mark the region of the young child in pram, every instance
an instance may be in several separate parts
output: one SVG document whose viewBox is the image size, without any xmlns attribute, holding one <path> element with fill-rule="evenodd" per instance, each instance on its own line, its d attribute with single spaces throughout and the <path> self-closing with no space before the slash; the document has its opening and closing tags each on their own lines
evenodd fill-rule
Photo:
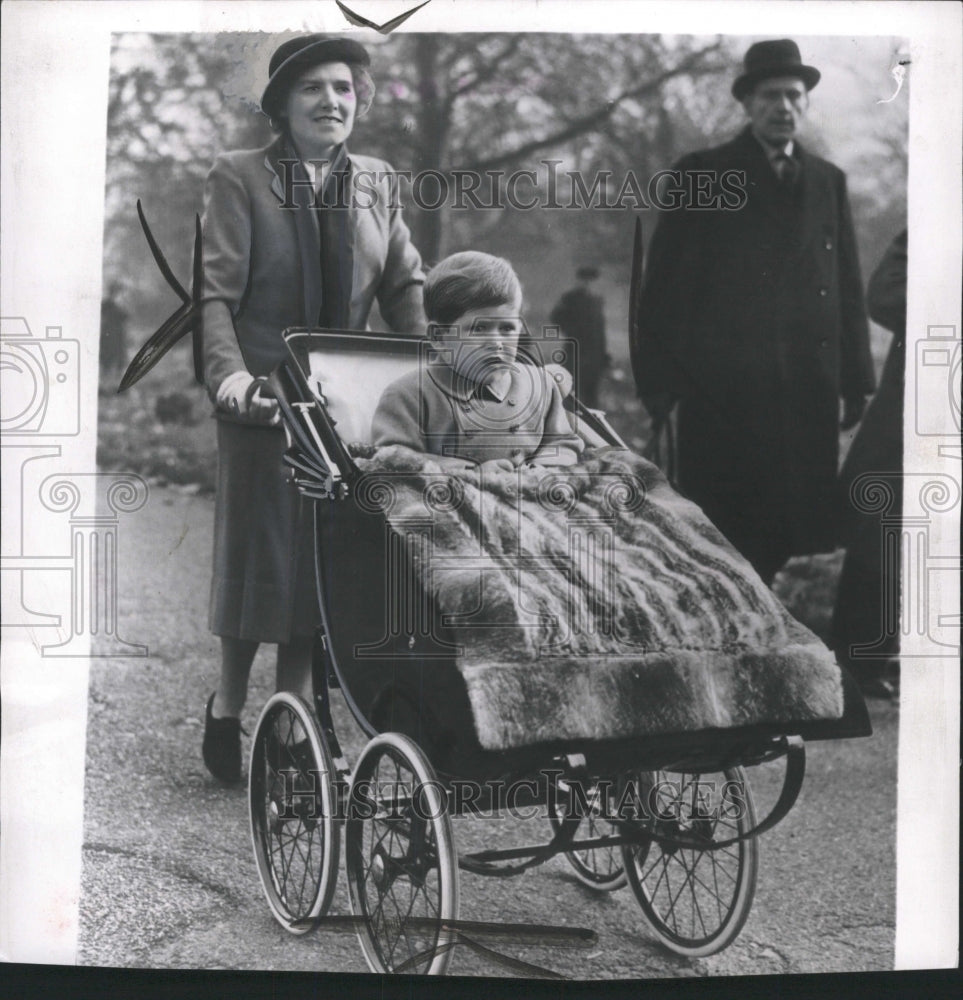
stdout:
<svg viewBox="0 0 963 1000">
<path fill-rule="evenodd" d="M 519 355 L 522 293 L 520 281 L 508 261 L 480 252 L 461 252 L 448 257 L 431 270 L 424 287 L 424 303 L 434 350 L 429 351 L 422 366 L 395 381 L 384 392 L 374 415 L 372 433 L 375 446 L 400 445 L 441 457 L 443 465 L 464 466 L 466 460 L 491 470 L 572 466 L 578 462 L 584 445 L 571 426 L 562 405 L 562 395 L 551 373 L 531 358 L 532 364 Z"/>
<path fill-rule="evenodd" d="M 480 253 L 459 253 L 441 262 L 428 275 L 424 295 L 432 345 L 422 366 L 388 385 L 372 420 L 373 457 L 357 460 L 365 480 L 358 495 L 386 497 L 388 524 L 412 551 L 422 585 L 431 592 L 434 613 L 453 626 L 478 741 L 487 750 L 503 750 L 545 741 L 631 738 L 646 735 L 840 717 L 843 705 L 841 675 L 832 655 L 812 633 L 793 620 L 765 584 L 696 506 L 673 490 L 657 467 L 624 447 L 585 448 L 571 429 L 559 389 L 544 366 L 518 357 L 521 297 L 519 281 L 508 262 Z"/>
</svg>

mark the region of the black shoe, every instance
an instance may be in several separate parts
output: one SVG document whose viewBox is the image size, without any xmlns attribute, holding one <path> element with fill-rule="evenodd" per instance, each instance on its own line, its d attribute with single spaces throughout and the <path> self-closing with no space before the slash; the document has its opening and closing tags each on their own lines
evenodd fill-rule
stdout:
<svg viewBox="0 0 963 1000">
<path fill-rule="evenodd" d="M 241 780 L 241 771 L 240 720 L 234 717 L 214 718 L 211 711 L 215 695 L 212 694 L 207 704 L 204 735 L 202 747 L 203 760 L 210 773 L 215 777 L 228 784 L 238 784 Z"/>
</svg>

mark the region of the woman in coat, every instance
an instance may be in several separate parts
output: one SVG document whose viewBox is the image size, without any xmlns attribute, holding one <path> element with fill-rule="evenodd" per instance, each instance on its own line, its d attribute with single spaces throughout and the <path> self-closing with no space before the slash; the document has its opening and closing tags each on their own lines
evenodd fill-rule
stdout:
<svg viewBox="0 0 963 1000">
<path fill-rule="evenodd" d="M 222 659 L 219 683 L 207 704 L 203 756 L 210 773 L 227 782 L 240 781 L 240 721 L 251 665 L 260 642 L 277 643 L 277 687 L 310 696 L 310 646 L 318 619 L 309 510 L 285 479 L 281 459 L 286 444 L 274 401 L 262 395 L 257 378 L 269 374 L 286 355 L 281 333 L 286 327 L 364 328 L 375 299 L 387 324 L 396 331 L 421 332 L 425 325 L 421 301 L 423 267 L 395 200 L 389 164 L 348 152 L 346 144 L 356 118 L 368 111 L 373 95 L 367 50 L 354 41 L 307 34 L 284 43 L 273 54 L 262 106 L 279 135 L 269 147 L 219 155 L 207 179 L 204 217 L 204 378 L 218 418 L 218 471 L 210 628 L 221 640 Z"/>
</svg>

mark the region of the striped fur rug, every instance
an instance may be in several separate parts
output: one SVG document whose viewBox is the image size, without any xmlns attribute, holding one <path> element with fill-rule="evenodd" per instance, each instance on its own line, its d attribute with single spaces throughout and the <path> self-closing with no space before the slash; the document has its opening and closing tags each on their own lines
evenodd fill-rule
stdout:
<svg viewBox="0 0 963 1000">
<path fill-rule="evenodd" d="M 481 478 L 476 468 L 454 476 L 442 471 L 433 457 L 393 446 L 358 464 L 365 472 L 356 491 L 359 502 L 379 505 L 414 558 L 415 572 L 432 595 L 436 612 L 461 648 L 457 662 L 467 687 L 479 740 L 485 749 L 507 749 L 558 739 L 607 739 L 766 723 L 782 724 L 841 716 L 843 684 L 833 655 L 810 631 L 796 622 L 697 506 L 675 493 L 655 466 L 631 452 L 612 448 L 591 452 L 583 463 L 569 470 L 496 472 Z"/>
</svg>

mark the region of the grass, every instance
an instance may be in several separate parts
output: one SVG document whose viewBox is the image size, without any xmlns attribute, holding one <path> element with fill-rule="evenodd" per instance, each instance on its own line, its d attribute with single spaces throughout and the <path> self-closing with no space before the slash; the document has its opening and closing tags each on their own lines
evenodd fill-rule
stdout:
<svg viewBox="0 0 963 1000">
<path fill-rule="evenodd" d="M 216 472 L 216 427 L 211 415 L 212 406 L 203 390 L 194 383 L 185 358 L 178 357 L 176 352 L 174 359 L 166 359 L 140 382 L 121 395 L 112 391 L 120 377 L 102 377 L 99 416 L 97 462 L 101 470 L 139 473 L 152 485 L 172 485 L 190 488 L 191 492 L 214 492 Z M 161 399 L 176 411 L 177 420 L 161 419 L 157 412 L 165 407 Z"/>
</svg>

